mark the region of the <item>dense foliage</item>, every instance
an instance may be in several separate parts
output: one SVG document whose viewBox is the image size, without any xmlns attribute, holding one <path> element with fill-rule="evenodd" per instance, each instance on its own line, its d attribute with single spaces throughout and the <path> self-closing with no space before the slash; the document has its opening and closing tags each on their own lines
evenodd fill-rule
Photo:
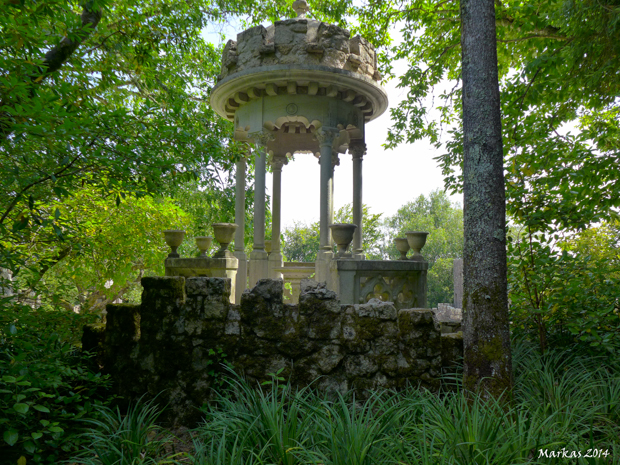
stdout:
<svg viewBox="0 0 620 465">
<path fill-rule="evenodd" d="M 511 298 L 516 304 L 517 319 L 530 321 L 542 331 L 540 338 L 543 347 L 546 332 L 557 323 L 567 332 L 567 321 L 573 328 L 573 340 L 611 347 L 619 321 L 613 315 L 614 295 L 619 293 L 613 261 L 585 262 L 584 256 L 552 244 L 565 237 L 573 237 L 581 231 L 616 221 L 620 204 L 619 180 L 620 144 L 619 81 L 620 8 L 615 0 L 566 0 L 523 2 L 512 0 L 495 2 L 507 211 L 516 229 L 524 229 L 526 240 L 510 247 Z M 370 2 L 355 10 L 360 19 L 360 31 L 377 44 L 385 46 L 382 65 L 389 72 L 395 59 L 405 60 L 409 69 L 401 76 L 396 76 L 407 97 L 391 112 L 394 123 L 387 146 L 428 138 L 442 153 L 438 158 L 444 173 L 446 187 L 453 191 L 461 191 L 463 157 L 461 31 L 458 0 L 400 0 L 396 2 Z M 550 300 L 535 297 L 550 292 L 541 288 L 551 283 L 556 306 L 548 306 Z M 390 35 L 395 24 L 399 27 L 402 40 L 391 43 Z M 580 283 L 589 287 L 580 304 L 576 293 Z M 584 317 L 594 327 L 577 330 Z"/>
<path fill-rule="evenodd" d="M 97 406 L 109 402 L 112 398 L 107 391 L 109 380 L 92 369 L 92 363 L 79 352 L 79 339 L 82 326 L 97 319 L 93 314 L 81 315 L 63 310 L 33 310 L 27 306 L 19 306 L 9 302 L 5 298 L 0 301 L 0 413 L 0 430 L 2 434 L 0 453 L 4 463 L 16 463 L 20 456 L 28 457 L 29 461 L 49 463 L 57 463 L 86 442 L 81 437 L 81 419 L 94 416 Z"/>
<path fill-rule="evenodd" d="M 620 250 L 618 222 L 593 227 L 579 234 L 564 236 L 546 236 L 524 228 L 514 230 L 512 240 L 509 244 L 509 273 L 511 308 L 513 332 L 532 335 L 543 351 L 550 345 L 581 343 L 588 344 L 595 351 L 600 350 L 617 354 L 620 349 L 620 302 L 618 298 L 620 286 Z"/>
<path fill-rule="evenodd" d="M 220 50 L 205 39 L 204 32 L 238 13 L 244 25 L 291 16 L 291 2 L 131 1 L 0 0 L 0 280 L 11 269 L 13 284 L 0 281 L 0 290 L 17 292 L 16 298 L 0 301 L 0 456 L 14 464 L 21 455 L 29 462 L 57 463 L 89 441 L 102 450 L 127 447 L 126 424 L 120 413 L 100 407 L 109 381 L 92 371 L 92 362 L 77 355 L 81 325 L 98 317 L 93 313 L 74 314 L 74 309 L 97 311 L 113 299 L 137 300 L 139 277 L 160 272 L 166 250 L 159 231 L 179 227 L 189 231 L 181 253 L 194 255 L 193 236 L 210 234 L 212 222 L 233 220 L 233 166 L 241 151 L 232 138 L 232 125 L 216 117 L 207 102 L 219 67 Z M 620 8 L 615 0 L 563 0 L 524 2 L 505 0 L 496 2 L 508 211 L 513 221 L 509 246 L 509 275 L 513 334 L 532 336 L 546 355 L 517 353 L 515 401 L 507 412 L 491 401 L 466 404 L 460 392 L 437 396 L 413 390 L 402 396 L 377 394 L 359 408 L 343 400 L 334 402 L 282 385 L 269 392 L 254 392 L 241 381 L 232 382 L 230 395 L 206 413 L 208 420 L 196 441 L 195 463 L 391 463 L 390 459 L 410 463 L 555 463 L 537 458 L 538 450 L 603 448 L 616 458 L 620 453 L 619 372 L 617 361 L 559 353 L 554 346 L 584 344 L 591 350 L 617 356 L 620 345 L 620 248 L 618 227 L 620 134 L 619 84 Z M 394 2 L 310 2 L 315 17 L 345 24 L 346 18 L 360 18 L 354 30 L 383 47 L 382 66 L 388 76 L 394 59 L 406 59 L 410 69 L 399 79 L 408 96 L 392 113 L 395 122 L 387 145 L 428 138 L 445 152 L 439 158 L 449 190 L 460 190 L 462 154 L 459 0 L 401 0 Z M 431 232 L 423 253 L 429 261 L 429 304 L 452 300 L 452 259 L 462 255 L 462 211 L 438 191 L 409 203 L 383 224 L 365 208 L 364 242 L 369 259 L 395 255 L 390 239 L 411 229 Z M 291 261 L 313 261 L 318 249 L 318 225 L 299 225 L 284 232 L 284 255 Z M 136 463 L 153 463 L 161 447 L 148 434 L 131 437 Z M 251 245 L 253 195 L 250 176 L 246 208 L 246 244 Z M 78 436 L 78 420 L 96 417 L 91 436 Z M 149 408 L 133 412 L 148 424 L 156 417 Z M 389 32 L 396 23 L 404 39 L 390 45 Z M 338 213 L 336 221 L 351 222 L 349 206 Z M 103 463 L 95 449 L 81 458 Z"/>
<path fill-rule="evenodd" d="M 201 38 L 201 30 L 223 13 L 205 1 L 172 5 L 156 1 L 136 5 L 129 3 L 86 2 L 82 5 L 52 1 L 23 3 L 3 1 L 0 28 L 4 40 L 1 44 L 0 104 L 2 191 L 0 202 L 0 224 L 2 228 L 4 264 L 12 265 L 17 252 L 9 245 L 22 243 L 24 230 L 43 226 L 53 240 L 67 234 L 60 221 L 63 213 L 52 206 L 89 186 L 119 201 L 129 194 L 137 196 L 163 191 L 177 180 L 197 178 L 210 185 L 215 182 L 214 170 L 220 165 L 229 168 L 234 152 L 229 124 L 216 117 L 208 104 L 209 90 L 217 73 L 219 51 Z M 65 47 L 69 40 L 80 46 L 71 54 Z"/>
</svg>

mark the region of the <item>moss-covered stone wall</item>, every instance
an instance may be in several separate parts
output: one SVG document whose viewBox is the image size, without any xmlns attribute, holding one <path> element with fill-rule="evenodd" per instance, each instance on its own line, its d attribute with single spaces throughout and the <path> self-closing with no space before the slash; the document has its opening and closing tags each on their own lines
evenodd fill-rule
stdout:
<svg viewBox="0 0 620 465">
<path fill-rule="evenodd" d="M 340 305 L 336 294 L 313 281 L 303 281 L 298 305 L 282 304 L 282 280 L 261 280 L 253 289 L 245 291 L 239 305 L 229 304 L 230 280 L 223 278 L 148 277 L 142 279 L 143 293 L 141 306 L 109 305 L 102 345 L 104 369 L 112 375 L 119 394 L 131 399 L 147 393 L 155 395 L 163 391 L 160 400 L 168 404 L 171 418 L 182 424 L 192 424 L 201 418 L 197 408 L 209 401 L 227 373 L 222 363 L 230 365 L 254 384 L 271 380 L 271 374 L 281 370 L 280 375 L 300 387 L 312 384 L 315 388 L 329 392 L 355 390 L 358 397 L 364 397 L 370 389 L 405 387 L 408 383 L 437 390 L 442 363 L 442 339 L 438 322 L 430 309 L 395 309 L 392 303 L 375 300 L 359 305 Z"/>
</svg>

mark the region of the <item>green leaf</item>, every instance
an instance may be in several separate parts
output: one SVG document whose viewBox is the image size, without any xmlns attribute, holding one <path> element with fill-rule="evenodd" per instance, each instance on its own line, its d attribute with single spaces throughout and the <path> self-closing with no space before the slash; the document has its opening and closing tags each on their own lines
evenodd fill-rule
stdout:
<svg viewBox="0 0 620 465">
<path fill-rule="evenodd" d="M 33 409 L 37 410 L 37 411 L 46 413 L 50 413 L 50 411 L 47 407 L 40 405 L 36 404 L 38 405 L 33 405 Z"/>
<path fill-rule="evenodd" d="M 13 405 L 13 409 L 19 413 L 24 414 L 28 412 L 29 408 L 30 407 L 26 404 L 22 403 L 16 403 Z"/>
<path fill-rule="evenodd" d="M 3 437 L 5 441 L 9 446 L 13 446 L 17 441 L 19 437 L 18 432 L 14 430 L 9 430 L 4 432 Z"/>
<path fill-rule="evenodd" d="M 17 379 L 15 377 L 7 375 L 6 375 L 2 377 L 2 380 L 7 383 L 16 383 L 17 381 Z"/>
<path fill-rule="evenodd" d="M 43 436 L 43 433 L 39 432 L 32 432 L 31 435 L 34 440 L 37 440 Z"/>
<path fill-rule="evenodd" d="M 57 426 L 52 426 L 48 428 L 50 432 L 59 433 L 61 433 L 65 431 L 61 428 Z"/>
</svg>

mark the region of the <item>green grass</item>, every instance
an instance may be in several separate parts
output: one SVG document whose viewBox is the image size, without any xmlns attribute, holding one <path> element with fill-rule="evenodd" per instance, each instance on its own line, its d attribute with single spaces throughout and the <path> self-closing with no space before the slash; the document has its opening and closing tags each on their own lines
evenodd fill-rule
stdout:
<svg viewBox="0 0 620 465">
<path fill-rule="evenodd" d="M 485 464 L 563 464 L 567 463 L 586 464 L 620 463 L 620 364 L 603 363 L 601 358 L 557 351 L 541 356 L 525 344 L 516 344 L 514 349 L 515 389 L 509 403 L 475 397 L 468 401 L 457 382 L 452 389 L 439 395 L 414 388 L 398 393 L 376 393 L 365 402 L 358 402 L 351 396 L 337 396 L 331 399 L 307 389 L 295 392 L 287 383 L 268 391 L 252 388 L 239 378 L 231 378 L 227 391 L 222 394 L 218 403 L 206 409 L 204 423 L 196 432 L 196 463 L 213 465 L 246 463 L 287 465 L 296 464 L 350 465 L 415 464 L 423 465 L 438 464 L 480 465 Z M 585 458 L 588 449 L 602 449 L 609 452 L 607 458 Z M 581 452 L 582 458 L 548 457 L 554 453 L 562 454 L 562 447 L 566 454 Z M 547 450 L 547 456 L 539 457 L 541 450 Z"/>
<path fill-rule="evenodd" d="M 271 386 L 253 387 L 237 376 L 230 377 L 216 404 L 204 408 L 204 422 L 194 433 L 194 452 L 184 458 L 176 457 L 177 462 L 198 465 L 361 465 L 406 464 L 410 465 L 453 464 L 465 465 L 500 464 L 620 464 L 620 363 L 610 363 L 592 356 L 557 351 L 541 356 L 525 344 L 516 344 L 514 349 L 515 389 L 509 402 L 474 397 L 468 401 L 456 382 L 449 391 L 438 394 L 412 388 L 404 392 L 377 392 L 364 402 L 355 399 L 352 394 L 329 397 L 315 393 L 311 388 L 297 390 L 275 378 Z M 125 418 L 140 414 L 144 420 L 130 421 L 108 410 L 110 420 L 93 422 L 92 441 L 97 447 L 87 463 L 105 464 L 172 463 L 173 459 L 162 457 L 157 447 L 149 447 L 149 425 L 155 425 L 156 411 L 149 404 L 143 409 L 135 408 Z M 117 451 L 126 446 L 134 452 L 104 462 L 101 450 Z M 585 458 L 588 449 L 601 449 L 609 452 L 607 458 Z M 570 458 L 562 457 L 563 447 L 566 455 L 582 453 L 582 457 Z M 541 450 L 547 450 L 547 457 L 539 457 Z"/>
<path fill-rule="evenodd" d="M 89 426 L 88 430 L 84 435 L 89 441 L 89 447 L 73 458 L 70 462 L 85 465 L 137 465 L 175 463 L 172 459 L 165 457 L 164 444 L 170 440 L 170 435 L 161 429 L 156 423 L 161 412 L 153 402 L 140 402 L 130 405 L 125 415 L 118 408 L 114 410 L 107 407 L 99 408 L 99 418 L 84 420 Z"/>
</svg>

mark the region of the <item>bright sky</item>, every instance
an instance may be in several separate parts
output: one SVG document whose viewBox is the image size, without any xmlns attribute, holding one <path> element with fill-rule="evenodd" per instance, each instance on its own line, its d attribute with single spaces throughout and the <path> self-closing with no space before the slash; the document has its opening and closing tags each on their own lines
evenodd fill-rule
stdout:
<svg viewBox="0 0 620 465">
<path fill-rule="evenodd" d="M 371 213 L 382 213 L 386 216 L 392 215 L 405 203 L 438 188 L 443 188 L 443 179 L 439 165 L 433 158 L 441 154 L 429 142 L 420 141 L 412 145 L 404 143 L 392 151 L 381 147 L 386 141 L 391 124 L 389 108 L 395 107 L 406 95 L 406 89 L 396 89 L 397 80 L 392 80 L 385 85 L 390 105 L 388 109 L 383 115 L 367 124 L 366 129 L 367 153 L 363 160 L 363 203 L 369 205 Z M 295 160 L 282 168 L 282 206 L 281 217 L 283 229 L 297 222 L 308 224 L 319 220 L 320 167 L 318 160 L 312 154 L 295 154 Z M 334 207 L 336 211 L 344 205 L 352 202 L 352 159 L 350 154 L 340 154 L 340 165 L 335 167 L 334 182 Z M 236 32 L 231 26 L 222 30 L 226 35 L 225 41 L 231 39 L 236 40 Z M 396 75 L 402 74 L 407 69 L 401 62 L 394 65 Z M 267 173 L 266 185 L 268 194 L 272 193 L 272 175 Z M 462 204 L 462 195 L 451 196 L 452 200 Z M 206 34 L 208 40 L 217 41 L 215 34 Z"/>
</svg>

